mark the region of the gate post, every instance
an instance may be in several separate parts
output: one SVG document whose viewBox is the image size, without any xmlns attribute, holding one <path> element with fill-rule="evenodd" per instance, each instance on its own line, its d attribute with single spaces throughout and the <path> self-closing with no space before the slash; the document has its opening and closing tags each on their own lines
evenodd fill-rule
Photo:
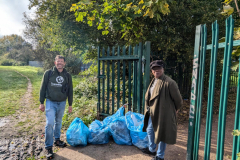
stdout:
<svg viewBox="0 0 240 160">
<path fill-rule="evenodd" d="M 150 83 L 150 59 L 151 47 L 151 43 L 152 42 L 149 41 L 145 42 L 145 43 L 143 47 L 143 58 L 142 60 L 144 65 L 143 68 L 143 88 L 142 93 L 143 91 L 142 102 L 142 114 L 144 114 L 145 100 L 145 94 Z"/>
<path fill-rule="evenodd" d="M 201 43 L 199 59 L 199 71 L 197 87 L 197 95 L 196 100 L 197 98 L 197 104 L 195 118 L 195 135 L 194 144 L 193 159 L 196 160 L 198 159 L 199 142 L 200 136 L 201 117 L 202 107 L 202 98 L 204 86 L 203 85 L 204 80 L 205 64 L 206 51 L 206 47 L 207 31 L 206 24 L 201 26 Z"/>
<path fill-rule="evenodd" d="M 196 26 L 195 40 L 194 54 L 193 65 L 192 79 L 191 94 L 191 98 L 189 116 L 189 120 L 188 135 L 187 154 L 186 160 L 192 160 L 193 158 L 193 153 L 194 141 L 194 137 L 195 115 L 195 109 L 197 105 L 196 103 L 196 99 L 197 95 L 196 96 L 197 90 L 198 79 L 199 57 L 200 39 L 201 29 L 201 25 L 197 25 L 199 26 Z"/>
</svg>

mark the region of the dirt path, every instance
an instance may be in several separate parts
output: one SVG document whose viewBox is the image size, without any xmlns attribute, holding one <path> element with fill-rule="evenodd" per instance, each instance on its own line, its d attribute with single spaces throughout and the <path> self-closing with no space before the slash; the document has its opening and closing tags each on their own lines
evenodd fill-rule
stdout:
<svg viewBox="0 0 240 160">
<path fill-rule="evenodd" d="M 7 125 L 6 123 L 3 128 L 0 126 L 1 135 L 0 133 L 0 139 L 5 139 L 21 137 L 26 136 L 30 134 L 35 134 L 40 132 L 42 133 L 44 126 L 44 122 L 45 118 L 43 114 L 39 113 L 38 108 L 34 108 L 35 105 L 33 101 L 32 92 L 32 85 L 30 79 L 24 75 L 18 72 L 17 73 L 24 77 L 28 80 L 28 84 L 26 93 L 23 95 L 20 101 L 20 106 L 18 111 L 14 115 L 6 117 L 1 121 L 7 121 Z"/>
</svg>

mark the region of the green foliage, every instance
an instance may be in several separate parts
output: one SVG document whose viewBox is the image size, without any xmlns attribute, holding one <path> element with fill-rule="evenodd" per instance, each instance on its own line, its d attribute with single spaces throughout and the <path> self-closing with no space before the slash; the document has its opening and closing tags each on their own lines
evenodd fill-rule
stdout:
<svg viewBox="0 0 240 160">
<path fill-rule="evenodd" d="M 0 54 L 1 60 L 0 65 L 8 66 L 17 65 L 22 66 L 28 64 L 28 61 L 34 59 L 34 56 L 31 54 L 32 50 L 32 45 L 27 42 L 20 36 L 16 35 L 12 34 L 14 35 L 5 36 L 1 38 L 0 39 Z"/>
<path fill-rule="evenodd" d="M 225 0 L 223 3 L 222 11 L 221 14 L 227 16 L 232 15 L 235 21 L 233 22 L 235 23 L 234 34 L 233 39 L 235 40 L 239 40 L 240 38 L 240 20 L 239 22 L 240 13 L 239 13 L 237 8 L 239 8 L 239 1 L 229 0 Z M 239 64 L 240 48 L 239 46 L 235 46 L 237 47 L 233 47 L 232 55 L 232 59 L 233 61 L 231 69 L 233 70 L 237 70 L 239 68 Z M 225 38 L 226 37 L 222 38 L 225 39 Z"/>
<path fill-rule="evenodd" d="M 142 1 L 144 0 L 135 1 L 129 0 L 123 1 L 117 0 L 104 0 L 96 1 L 84 0 L 72 5 L 70 10 L 75 12 L 76 21 L 80 21 L 86 23 L 90 26 L 96 25 L 98 30 L 103 30 L 101 34 L 106 35 L 109 33 L 109 28 L 111 28 L 125 32 L 122 36 L 123 38 L 128 32 L 133 31 L 135 35 L 139 37 L 138 30 L 135 25 L 135 24 L 131 22 L 139 18 L 144 18 L 148 16 L 152 18 L 156 17 L 157 22 L 161 19 L 161 16 L 169 13 L 169 6 L 166 0 L 160 0 L 156 1 L 148 0 Z"/>
<path fill-rule="evenodd" d="M 232 0 L 225 0 L 224 3 L 223 8 L 223 12 L 220 13 L 228 16 L 230 15 L 235 11 L 233 10 L 235 9 L 228 4 L 232 2 Z"/>
<path fill-rule="evenodd" d="M 98 65 L 94 64 L 97 62 L 94 63 L 89 67 L 90 68 L 85 71 L 79 73 L 79 75 L 84 76 L 86 76 L 91 75 L 96 77 L 98 73 Z"/>
<path fill-rule="evenodd" d="M 77 74 L 79 71 L 83 55 L 92 54 L 92 44 L 97 42 L 99 38 L 95 37 L 101 34 L 96 32 L 95 33 L 94 28 L 89 28 L 87 24 L 81 23 L 76 23 L 75 17 L 69 10 L 72 3 L 76 3 L 76 0 L 71 0 L 67 1 L 63 0 L 53 0 L 43 1 L 35 0 L 30 2 L 29 8 L 36 7 L 36 13 L 38 16 L 34 19 L 30 17 L 25 14 L 24 21 L 27 27 L 24 33 L 25 37 L 32 41 L 37 46 L 35 51 L 38 58 L 43 60 L 45 65 L 44 68 L 48 69 L 53 65 L 52 61 L 57 54 L 64 55 L 67 59 L 67 64 L 66 68 L 73 74 Z M 89 59 L 96 58 L 96 54 L 92 56 L 87 56 L 86 60 Z M 48 12 L 45 11 L 48 10 Z"/>
<path fill-rule="evenodd" d="M 9 55 L 11 54 L 7 53 L 2 56 L 0 56 L 1 61 L 0 59 L 0 65 L 3 66 L 23 66 L 27 65 L 27 62 L 15 60 L 10 58 L 9 59 Z"/>
<path fill-rule="evenodd" d="M 75 98 L 87 97 L 89 99 L 93 99 L 91 98 L 97 99 L 97 78 L 93 77 L 88 77 L 90 78 L 84 78 L 74 89 Z"/>
<path fill-rule="evenodd" d="M 43 68 L 37 68 L 37 75 L 43 76 L 44 72 Z"/>
<path fill-rule="evenodd" d="M 240 136 L 240 130 L 233 130 L 233 134 L 232 132 L 233 136 Z"/>
<path fill-rule="evenodd" d="M 63 125 L 64 127 L 68 127 L 73 120 L 73 119 L 77 117 L 81 118 L 86 125 L 89 125 L 97 116 L 97 79 L 93 77 L 88 77 L 90 78 L 83 78 L 80 82 L 74 89 L 74 99 L 73 106 L 73 111 L 70 115 L 67 111 L 67 108 L 66 110 L 63 117 Z"/>
<path fill-rule="evenodd" d="M 80 55 L 78 54 L 70 54 L 66 56 L 66 65 L 65 67 L 67 70 L 69 72 L 76 75 L 80 72 L 82 64 L 82 59 Z"/>
<path fill-rule="evenodd" d="M 14 60 L 10 59 L 4 59 L 0 61 L 0 65 L 5 66 L 13 66 L 14 62 Z"/>
<path fill-rule="evenodd" d="M 31 157 L 28 157 L 27 160 L 35 160 L 35 156 Z"/>
</svg>

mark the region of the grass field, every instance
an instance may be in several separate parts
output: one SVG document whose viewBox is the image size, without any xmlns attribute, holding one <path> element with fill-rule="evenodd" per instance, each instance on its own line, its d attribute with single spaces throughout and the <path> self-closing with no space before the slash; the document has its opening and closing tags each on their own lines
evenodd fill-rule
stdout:
<svg viewBox="0 0 240 160">
<path fill-rule="evenodd" d="M 13 114 L 19 109 L 20 105 L 20 100 L 27 90 L 27 86 L 28 80 L 24 77 L 19 74 L 20 73 L 28 77 L 30 80 L 32 84 L 33 88 L 32 97 L 33 95 L 34 105 L 31 107 L 38 107 L 39 105 L 39 91 L 43 74 L 44 72 L 42 68 L 26 66 L 0 66 L 0 92 L 1 96 L 0 101 L 0 117 L 8 116 L 9 115 Z M 79 82 L 81 78 L 77 76 L 73 76 L 73 86 L 75 87 Z"/>
<path fill-rule="evenodd" d="M 0 117 L 2 117 L 15 113 L 15 112 L 19 107 L 19 100 L 25 92 L 26 91 L 27 83 L 27 79 L 24 77 L 13 71 L 0 68 L 0 96 L 1 94 L 0 103 Z"/>
</svg>

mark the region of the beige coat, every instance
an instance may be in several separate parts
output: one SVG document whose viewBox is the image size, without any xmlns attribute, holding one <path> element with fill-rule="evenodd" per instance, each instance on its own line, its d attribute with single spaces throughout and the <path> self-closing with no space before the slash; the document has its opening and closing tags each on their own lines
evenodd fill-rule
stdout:
<svg viewBox="0 0 240 160">
<path fill-rule="evenodd" d="M 152 121 L 155 135 L 155 144 L 157 144 L 161 141 L 162 141 L 168 144 L 175 144 L 176 142 L 177 133 L 176 118 L 176 110 L 178 110 L 182 105 L 182 98 L 176 82 L 169 77 L 165 75 L 163 75 L 158 79 L 156 79 L 157 83 L 155 87 L 151 96 L 150 98 L 150 88 L 155 79 L 152 80 L 145 95 L 145 101 L 144 124 L 143 131 L 146 132 L 146 130 L 148 123 L 149 116 L 151 116 Z M 147 108 L 150 108 L 150 112 L 147 112 Z"/>
</svg>

